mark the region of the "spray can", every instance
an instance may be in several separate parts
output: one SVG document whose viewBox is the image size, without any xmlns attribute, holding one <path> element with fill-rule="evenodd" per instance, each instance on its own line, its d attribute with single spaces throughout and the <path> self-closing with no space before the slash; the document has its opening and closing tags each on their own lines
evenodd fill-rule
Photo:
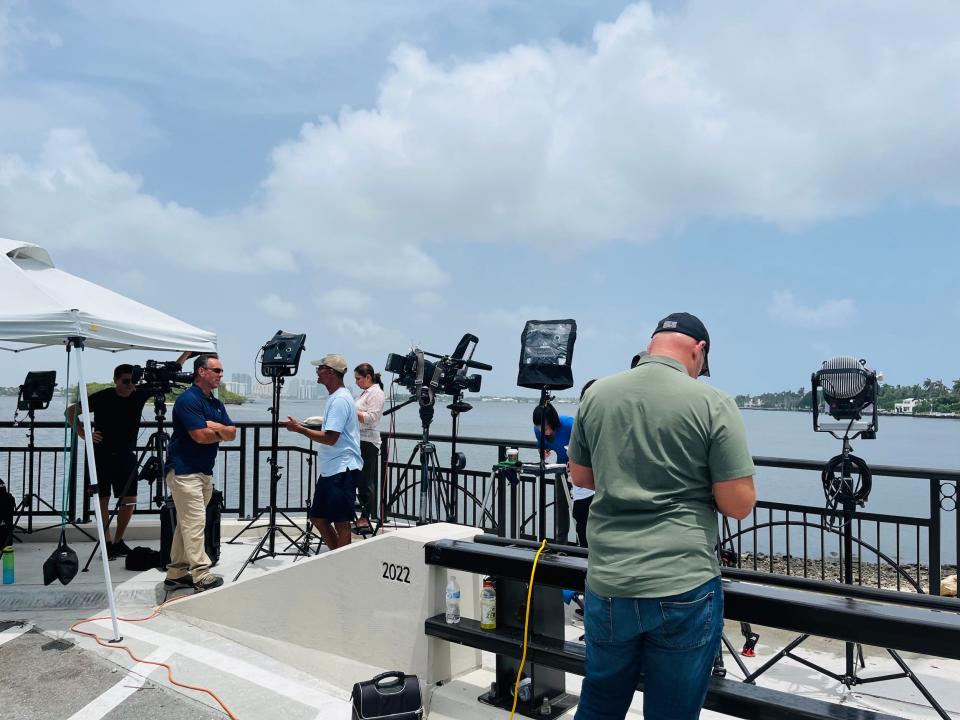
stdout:
<svg viewBox="0 0 960 720">
<path fill-rule="evenodd" d="M 12 546 L 6 546 L 2 552 L 2 584 L 6 585 L 14 583 L 14 550 Z"/>
<path fill-rule="evenodd" d="M 456 624 L 460 622 L 460 588 L 455 576 L 451 575 L 446 586 L 446 622 L 449 624 Z"/>
<path fill-rule="evenodd" d="M 491 577 L 484 578 L 480 597 L 480 628 L 486 630 L 492 630 L 496 629 L 496 593 L 494 581 Z"/>
</svg>

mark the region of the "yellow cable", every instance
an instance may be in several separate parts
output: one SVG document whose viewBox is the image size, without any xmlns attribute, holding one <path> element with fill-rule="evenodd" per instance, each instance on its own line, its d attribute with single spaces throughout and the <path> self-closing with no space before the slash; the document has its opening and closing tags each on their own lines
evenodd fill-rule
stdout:
<svg viewBox="0 0 960 720">
<path fill-rule="evenodd" d="M 536 569 L 541 553 L 546 549 L 547 541 L 544 539 L 541 544 L 534 559 L 529 580 L 523 636 L 523 647 L 520 665 L 518 669 L 513 695 L 513 703 L 510 715 L 508 720 L 513 720 L 517 705 L 519 694 L 519 686 L 526 659 L 527 651 L 528 634 L 530 611 L 534 578 Z"/>
</svg>

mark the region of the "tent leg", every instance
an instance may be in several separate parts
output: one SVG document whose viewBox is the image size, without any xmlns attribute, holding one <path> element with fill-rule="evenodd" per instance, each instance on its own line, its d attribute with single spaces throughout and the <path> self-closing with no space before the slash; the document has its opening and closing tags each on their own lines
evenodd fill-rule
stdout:
<svg viewBox="0 0 960 720">
<path fill-rule="evenodd" d="M 96 464 L 93 460 L 94 456 L 93 435 L 90 423 L 90 413 L 83 366 L 83 349 L 82 340 L 77 341 L 72 342 L 72 351 L 76 357 L 78 373 L 78 394 L 83 414 L 83 423 L 85 439 L 85 448 L 92 487 L 96 487 L 98 482 Z M 100 545 L 100 552 L 113 630 L 113 638 L 110 642 L 119 642 L 123 639 L 119 631 L 118 617 L 112 585 L 107 548 L 101 515 L 100 503 L 96 500 L 93 504 L 95 512 L 97 529 Z"/>
</svg>

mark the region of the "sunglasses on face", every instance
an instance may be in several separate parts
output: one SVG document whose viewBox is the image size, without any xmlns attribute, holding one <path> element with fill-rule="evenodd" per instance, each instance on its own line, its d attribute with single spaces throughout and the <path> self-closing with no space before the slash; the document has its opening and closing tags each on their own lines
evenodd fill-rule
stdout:
<svg viewBox="0 0 960 720">
<path fill-rule="evenodd" d="M 212 372 L 219 375 L 223 373 L 224 372 L 222 368 L 202 368 L 210 372 Z"/>
</svg>

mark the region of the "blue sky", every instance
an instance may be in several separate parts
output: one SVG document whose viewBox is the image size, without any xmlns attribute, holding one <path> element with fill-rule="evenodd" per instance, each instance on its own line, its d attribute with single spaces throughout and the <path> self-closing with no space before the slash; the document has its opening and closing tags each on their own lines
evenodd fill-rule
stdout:
<svg viewBox="0 0 960 720">
<path fill-rule="evenodd" d="M 545 1 L 249 3 L 0 2 L 0 236 L 45 245 L 58 265 L 218 334 L 227 371 L 250 372 L 256 350 L 277 328 L 307 333 L 310 357 L 333 351 L 381 367 L 387 354 L 412 347 L 448 353 L 465 331 L 480 336 L 476 357 L 496 366 L 484 379 L 485 392 L 514 394 L 520 335 L 525 319 L 575 317 L 581 330 L 573 360 L 577 383 L 624 368 L 662 316 L 679 309 L 699 314 L 712 334 L 711 383 L 732 393 L 798 388 L 829 356 L 856 354 L 898 384 L 960 377 L 957 228 L 960 217 L 960 6 L 950 2 L 684 2 L 652 3 Z M 63 366 L 63 353 L 47 350 L 0 357 L 0 384 L 17 384 L 27 370 Z M 91 353 L 93 376 L 106 377 L 118 357 Z"/>
</svg>

